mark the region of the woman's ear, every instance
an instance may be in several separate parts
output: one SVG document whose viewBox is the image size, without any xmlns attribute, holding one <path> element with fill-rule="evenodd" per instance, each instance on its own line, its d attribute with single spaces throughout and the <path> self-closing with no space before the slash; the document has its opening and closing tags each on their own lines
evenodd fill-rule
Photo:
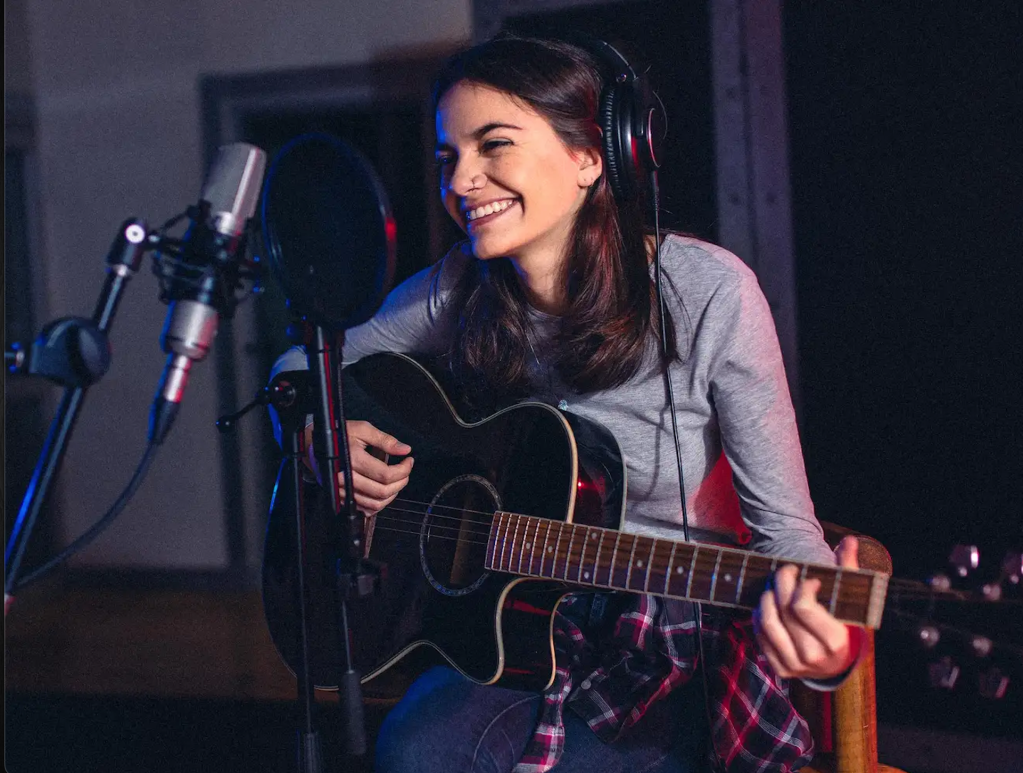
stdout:
<svg viewBox="0 0 1023 773">
<path fill-rule="evenodd" d="M 599 149 L 593 148 L 588 148 L 580 151 L 578 156 L 579 164 L 578 185 L 582 188 L 588 188 L 593 185 L 600 176 L 602 172 L 602 157 Z"/>
</svg>

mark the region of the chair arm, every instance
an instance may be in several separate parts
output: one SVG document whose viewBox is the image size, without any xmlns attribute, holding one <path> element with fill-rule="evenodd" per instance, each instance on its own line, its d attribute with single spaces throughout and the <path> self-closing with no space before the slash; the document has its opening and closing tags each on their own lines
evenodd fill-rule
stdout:
<svg viewBox="0 0 1023 773">
<path fill-rule="evenodd" d="M 873 631 L 868 631 L 864 643 L 865 650 L 857 668 L 834 693 L 817 693 L 798 683 L 792 683 L 793 703 L 808 722 L 820 750 L 807 772 L 858 773 L 877 770 L 876 688 Z M 845 536 L 854 535 L 859 541 L 858 557 L 861 568 L 888 574 L 892 574 L 892 561 L 889 553 L 878 540 L 834 523 L 822 522 L 826 541 L 834 549 Z"/>
</svg>

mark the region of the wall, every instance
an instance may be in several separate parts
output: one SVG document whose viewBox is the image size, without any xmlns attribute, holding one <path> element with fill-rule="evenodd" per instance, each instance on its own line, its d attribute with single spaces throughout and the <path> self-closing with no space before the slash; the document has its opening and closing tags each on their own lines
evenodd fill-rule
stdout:
<svg viewBox="0 0 1023 773">
<path fill-rule="evenodd" d="M 36 265 L 50 316 L 90 315 L 103 281 L 104 258 L 121 220 L 137 214 L 156 226 L 197 199 L 203 176 L 198 80 L 203 74 L 251 72 L 347 64 L 469 39 L 471 23 L 468 1 L 353 0 L 342 4 L 321 0 L 282 8 L 279 4 L 189 0 L 175 4 L 142 0 L 66 3 L 49 0 L 5 3 L 5 19 L 12 33 L 23 10 L 24 39 L 4 53 L 8 64 L 18 62 L 20 75 L 10 76 L 34 93 L 41 207 L 42 254 Z M 217 436 L 213 426 L 217 406 L 212 362 L 196 365 L 177 422 L 140 491 L 122 517 L 79 561 L 90 566 L 217 570 L 226 562 Z M 60 503 L 64 516 L 58 539 L 68 541 L 89 526 L 121 492 L 145 447 L 149 406 L 165 359 L 158 342 L 165 314 L 148 262 L 129 287 L 112 330 L 113 366 L 102 382 L 90 391 L 61 474 Z"/>
</svg>

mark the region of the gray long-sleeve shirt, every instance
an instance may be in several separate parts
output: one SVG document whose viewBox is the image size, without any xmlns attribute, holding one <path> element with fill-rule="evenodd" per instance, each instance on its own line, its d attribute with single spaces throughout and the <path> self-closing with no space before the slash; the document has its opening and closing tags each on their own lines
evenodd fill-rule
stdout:
<svg viewBox="0 0 1023 773">
<path fill-rule="evenodd" d="M 678 420 L 691 539 L 739 545 L 768 554 L 831 564 L 836 559 L 823 538 L 810 498 L 795 420 L 772 316 L 754 273 L 731 252 L 690 237 L 670 235 L 664 240 L 661 256 L 665 299 L 673 319 L 683 360 L 670 366 Z M 657 359 L 657 343 L 652 340 L 639 373 L 621 387 L 578 395 L 560 381 L 550 358 L 557 318 L 531 309 L 533 367 L 531 376 L 535 398 L 603 424 L 614 434 L 624 454 L 628 475 L 628 495 L 624 529 L 633 533 L 682 540 L 682 520 L 677 469 L 665 380 Z M 345 363 L 382 351 L 435 355 L 447 351 L 459 311 L 447 305 L 457 281 L 473 258 L 466 248 L 456 248 L 436 267 L 423 270 L 394 289 L 373 319 L 346 333 Z M 304 351 L 294 347 L 279 358 L 273 371 L 305 368 Z"/>
</svg>

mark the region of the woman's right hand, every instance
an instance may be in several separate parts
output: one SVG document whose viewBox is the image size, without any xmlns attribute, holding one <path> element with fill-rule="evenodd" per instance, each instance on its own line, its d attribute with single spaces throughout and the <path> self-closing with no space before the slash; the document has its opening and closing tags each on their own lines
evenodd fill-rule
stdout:
<svg viewBox="0 0 1023 773">
<path fill-rule="evenodd" d="M 366 515 L 370 516 L 387 507 L 407 484 L 414 462 L 410 455 L 411 447 L 378 429 L 367 421 L 347 421 L 347 429 L 353 474 L 355 502 L 358 509 Z M 308 425 L 305 434 L 306 462 L 322 484 L 322 480 L 314 454 L 312 438 L 312 426 Z M 342 502 L 347 494 L 343 471 L 338 476 L 338 488 Z M 391 465 L 385 461 L 387 455 L 406 456 L 401 462 Z"/>
</svg>

